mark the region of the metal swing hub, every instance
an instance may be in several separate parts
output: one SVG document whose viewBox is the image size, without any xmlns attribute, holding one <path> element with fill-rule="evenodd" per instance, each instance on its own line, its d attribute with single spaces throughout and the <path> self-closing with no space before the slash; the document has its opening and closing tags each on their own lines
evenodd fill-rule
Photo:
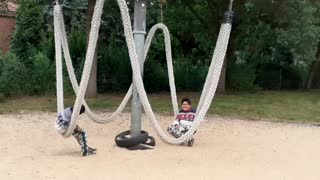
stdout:
<svg viewBox="0 0 320 180">
<path fill-rule="evenodd" d="M 119 147 L 132 147 L 141 144 L 152 146 L 155 146 L 155 140 L 153 137 L 149 136 L 147 132 L 141 130 L 141 125 L 142 107 L 136 87 L 133 84 L 132 95 L 132 103 L 131 126 L 131 131 L 126 131 L 117 135 L 115 139 L 116 143 Z M 146 31 L 146 15 L 148 0 L 134 0 L 134 27 L 133 32 L 136 50 L 140 66 L 141 76 L 143 76 L 144 63 L 143 62 L 144 54 L 144 50 Z M 165 0 L 160 0 L 163 1 Z"/>
</svg>

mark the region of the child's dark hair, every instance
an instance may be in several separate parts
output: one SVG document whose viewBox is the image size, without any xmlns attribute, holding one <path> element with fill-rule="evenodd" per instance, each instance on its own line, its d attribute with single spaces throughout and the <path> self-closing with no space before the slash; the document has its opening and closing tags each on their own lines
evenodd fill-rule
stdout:
<svg viewBox="0 0 320 180">
<path fill-rule="evenodd" d="M 184 104 L 182 103 L 187 102 L 190 106 L 191 104 L 191 100 L 189 98 L 185 98 L 181 100 L 181 104 Z"/>
<path fill-rule="evenodd" d="M 80 111 L 79 115 L 80 114 L 81 114 L 85 112 L 85 108 L 82 104 Z M 73 112 L 73 107 L 71 107 L 71 111 Z"/>
<path fill-rule="evenodd" d="M 82 105 L 81 107 L 80 114 L 84 113 L 85 111 L 85 107 Z"/>
</svg>

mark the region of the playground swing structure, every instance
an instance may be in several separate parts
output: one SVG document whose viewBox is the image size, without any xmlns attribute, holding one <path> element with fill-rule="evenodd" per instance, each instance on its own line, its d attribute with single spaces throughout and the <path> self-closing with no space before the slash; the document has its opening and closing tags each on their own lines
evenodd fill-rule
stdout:
<svg viewBox="0 0 320 180">
<path fill-rule="evenodd" d="M 60 114 L 64 109 L 63 80 L 63 65 L 62 61 L 64 57 L 70 81 L 76 96 L 73 112 L 68 130 L 62 135 L 67 138 L 71 136 L 77 123 L 79 117 L 79 113 L 82 105 L 86 107 L 86 113 L 94 122 L 102 124 L 108 123 L 114 120 L 122 112 L 132 95 L 133 87 L 135 87 L 144 110 L 154 129 L 159 138 L 165 142 L 171 144 L 180 144 L 190 139 L 205 117 L 215 95 L 228 45 L 232 26 L 232 22 L 234 14 L 232 10 L 233 0 L 230 0 L 229 8 L 225 13 L 224 20 L 221 26 L 209 69 L 199 102 L 196 115 L 192 126 L 185 134 L 178 138 L 171 137 L 161 128 L 157 119 L 153 111 L 143 84 L 142 75 L 140 68 L 139 60 L 134 39 L 134 34 L 126 0 L 116 0 L 120 9 L 122 22 L 124 29 L 124 33 L 129 53 L 133 76 L 133 82 L 121 103 L 115 112 L 107 117 L 102 117 L 92 112 L 85 100 L 85 95 L 88 84 L 90 73 L 99 35 L 99 29 L 105 0 L 97 0 L 95 6 L 92 20 L 88 46 L 82 75 L 80 84 L 78 84 L 73 67 L 68 44 L 62 9 L 60 5 L 57 1 L 54 7 L 54 25 L 55 45 L 57 96 L 57 110 Z M 161 22 L 153 26 L 150 30 L 145 41 L 142 63 L 146 60 L 148 52 L 155 34 L 158 30 L 162 30 L 164 35 L 166 58 L 167 62 L 171 99 L 175 117 L 178 112 L 178 105 L 175 85 L 171 46 L 170 34 L 166 25 Z M 119 146 L 117 139 L 121 141 L 121 139 L 127 141 L 123 146 L 133 146 L 145 142 L 149 138 L 154 139 L 148 136 L 147 132 L 141 130 L 141 134 L 132 134 L 132 136 L 126 139 L 123 135 L 129 135 L 131 131 L 122 132 L 123 137 L 117 136 L 116 141 Z"/>
</svg>

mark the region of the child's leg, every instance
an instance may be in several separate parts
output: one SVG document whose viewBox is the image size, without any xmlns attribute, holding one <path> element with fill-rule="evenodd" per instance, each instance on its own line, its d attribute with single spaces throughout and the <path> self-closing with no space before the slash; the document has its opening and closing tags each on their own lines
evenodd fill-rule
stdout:
<svg viewBox="0 0 320 180">
<path fill-rule="evenodd" d="M 85 144 L 84 141 L 84 139 L 82 136 L 82 133 L 85 131 L 79 127 L 81 126 L 76 125 L 76 128 L 74 130 L 73 134 L 72 134 L 82 148 Z"/>
<path fill-rule="evenodd" d="M 173 137 L 178 138 L 180 137 L 179 129 L 179 125 L 170 125 L 169 127 L 168 125 L 167 132 L 169 132 Z"/>
<path fill-rule="evenodd" d="M 194 138 L 191 138 L 191 139 L 187 141 L 187 145 L 190 147 L 192 147 L 194 143 Z"/>
<path fill-rule="evenodd" d="M 82 155 L 85 156 L 89 155 L 94 154 L 96 153 L 96 149 L 89 147 L 87 143 L 86 132 L 86 131 L 79 126 L 77 125 L 72 135 L 73 135 L 81 147 Z"/>
<path fill-rule="evenodd" d="M 192 136 L 190 139 L 185 142 L 189 147 L 192 147 L 194 143 L 195 140 Z M 189 130 L 190 129 L 184 129 L 186 130 L 182 131 L 183 134 L 187 133 Z M 197 131 L 195 131 L 193 135 L 196 134 Z"/>
<path fill-rule="evenodd" d="M 74 133 L 80 132 L 79 133 L 84 131 L 84 129 L 83 129 L 78 125 L 77 124 L 74 130 Z"/>
</svg>

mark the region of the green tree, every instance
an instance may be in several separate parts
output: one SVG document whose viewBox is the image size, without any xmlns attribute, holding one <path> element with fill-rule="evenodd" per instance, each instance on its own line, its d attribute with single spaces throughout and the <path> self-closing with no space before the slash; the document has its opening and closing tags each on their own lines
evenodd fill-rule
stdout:
<svg viewBox="0 0 320 180">
<path fill-rule="evenodd" d="M 11 4 L 15 4 L 16 2 L 16 0 L 0 0 L 0 13 L 3 14 L 1 13 L 6 13 L 10 11 L 9 5 L 10 6 Z"/>
<path fill-rule="evenodd" d="M 37 1 L 21 1 L 18 8 L 17 14 L 16 27 L 14 35 L 11 44 L 11 51 L 16 54 L 21 62 L 28 66 L 31 65 L 31 58 L 35 53 L 40 43 L 40 36 L 43 26 L 43 6 L 35 2 Z"/>
</svg>

